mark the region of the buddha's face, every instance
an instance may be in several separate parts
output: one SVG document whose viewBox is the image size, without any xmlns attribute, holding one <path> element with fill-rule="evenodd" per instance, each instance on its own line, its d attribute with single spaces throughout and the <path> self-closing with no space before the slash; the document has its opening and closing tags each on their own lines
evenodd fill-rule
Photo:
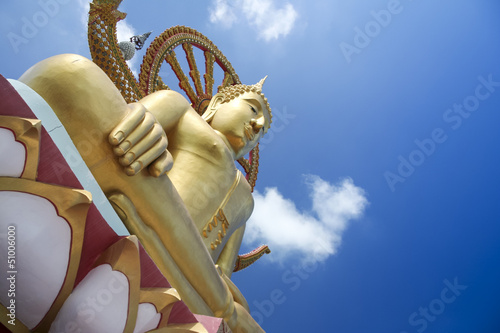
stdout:
<svg viewBox="0 0 500 333">
<path fill-rule="evenodd" d="M 252 92 L 247 92 L 226 103 L 220 104 L 211 122 L 212 128 L 220 133 L 226 138 L 229 145 L 235 154 L 235 159 L 238 159 L 246 154 L 255 147 L 264 133 L 264 129 L 269 127 L 269 117 L 265 102 L 260 95 Z"/>
</svg>

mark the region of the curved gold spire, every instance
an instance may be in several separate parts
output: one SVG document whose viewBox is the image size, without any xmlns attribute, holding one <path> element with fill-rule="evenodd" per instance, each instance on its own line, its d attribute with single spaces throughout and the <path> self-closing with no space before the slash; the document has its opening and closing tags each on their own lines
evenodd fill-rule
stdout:
<svg viewBox="0 0 500 333">
<path fill-rule="evenodd" d="M 268 76 L 267 75 L 262 79 L 258 82 L 258 83 L 253 86 L 256 87 L 257 91 L 260 92 L 262 91 L 262 87 L 265 82 L 265 80 L 266 80 Z"/>
</svg>

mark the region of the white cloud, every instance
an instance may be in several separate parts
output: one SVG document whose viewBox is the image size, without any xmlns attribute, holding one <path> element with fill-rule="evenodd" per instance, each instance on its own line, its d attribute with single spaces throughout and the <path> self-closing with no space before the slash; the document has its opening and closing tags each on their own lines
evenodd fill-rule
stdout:
<svg viewBox="0 0 500 333">
<path fill-rule="evenodd" d="M 210 21 L 213 23 L 220 23 L 224 28 L 229 28 L 236 22 L 238 17 L 244 17 L 250 25 L 254 27 L 258 33 L 258 37 L 263 39 L 268 42 L 277 39 L 281 36 L 285 36 L 289 34 L 295 24 L 298 14 L 293 5 L 287 2 L 280 8 L 275 4 L 275 0 L 235 0 L 230 6 L 228 0 L 215 0 L 210 10 Z"/>
<path fill-rule="evenodd" d="M 122 20 L 117 23 L 116 29 L 117 27 L 117 36 L 118 42 L 124 41 L 128 41 L 132 36 L 137 35 L 137 34 L 134 28 L 124 20 Z"/>
<path fill-rule="evenodd" d="M 352 179 L 346 178 L 336 185 L 329 183 L 314 175 L 305 176 L 312 204 L 312 212 L 299 211 L 294 202 L 283 197 L 276 188 L 266 188 L 264 194 L 254 191 L 255 205 L 254 212 L 247 224 L 245 243 L 255 246 L 264 243 L 268 244 L 272 251 L 271 258 L 282 262 L 290 257 L 299 258 L 305 261 L 323 261 L 337 252 L 342 240 L 342 235 L 350 220 L 361 217 L 368 202 L 363 189 L 354 185 Z"/>
<path fill-rule="evenodd" d="M 80 13 L 80 21 L 82 25 L 83 29 L 85 35 L 87 35 L 88 27 L 88 15 L 90 7 L 90 0 L 78 0 L 78 5 Z"/>
<path fill-rule="evenodd" d="M 227 0 L 215 0 L 214 8 L 210 10 L 210 21 L 213 23 L 218 23 L 222 24 L 226 28 L 230 28 L 236 20 L 236 16 L 232 8 L 228 5 Z"/>
</svg>

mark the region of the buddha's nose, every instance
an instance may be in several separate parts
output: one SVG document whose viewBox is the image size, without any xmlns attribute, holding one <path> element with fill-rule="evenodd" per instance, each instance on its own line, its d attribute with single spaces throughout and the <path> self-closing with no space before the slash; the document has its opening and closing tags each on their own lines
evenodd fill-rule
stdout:
<svg viewBox="0 0 500 333">
<path fill-rule="evenodd" d="M 257 119 L 253 119 L 250 121 L 250 125 L 251 125 L 255 133 L 258 133 L 264 125 L 265 121 L 264 117 L 262 116 Z"/>
</svg>

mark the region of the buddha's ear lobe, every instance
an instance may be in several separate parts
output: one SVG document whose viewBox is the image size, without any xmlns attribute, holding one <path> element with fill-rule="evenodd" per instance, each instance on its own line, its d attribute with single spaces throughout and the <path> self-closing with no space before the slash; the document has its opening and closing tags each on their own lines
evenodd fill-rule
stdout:
<svg viewBox="0 0 500 333">
<path fill-rule="evenodd" d="M 210 123 L 218 108 L 223 101 L 225 97 L 226 96 L 222 93 L 218 93 L 214 96 L 213 96 L 205 112 L 203 113 L 202 118 L 208 123 Z"/>
</svg>

